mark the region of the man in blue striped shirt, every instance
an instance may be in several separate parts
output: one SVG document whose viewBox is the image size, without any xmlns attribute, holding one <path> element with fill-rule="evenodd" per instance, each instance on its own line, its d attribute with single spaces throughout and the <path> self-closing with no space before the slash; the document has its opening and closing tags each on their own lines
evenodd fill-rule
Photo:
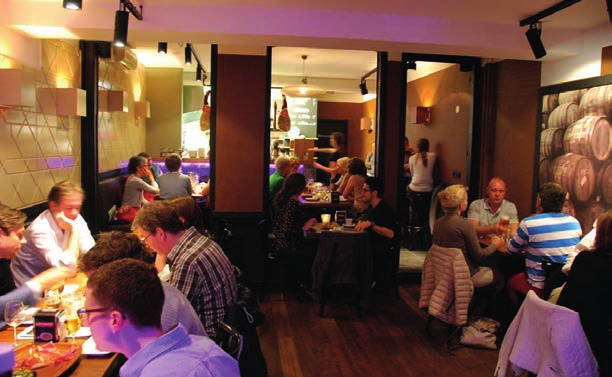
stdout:
<svg viewBox="0 0 612 377">
<path fill-rule="evenodd" d="M 523 219 L 519 225 L 516 235 L 508 242 L 507 249 L 509 253 L 517 253 L 524 249 L 526 261 L 526 272 L 515 275 L 509 279 L 507 286 L 510 297 L 515 305 L 518 305 L 519 293 L 524 297 L 529 290 L 533 290 L 542 299 L 545 279 L 545 273 L 541 265 L 542 258 L 546 256 L 556 263 L 565 263 L 568 255 L 579 241 L 582 233 L 580 224 L 575 218 L 562 212 L 567 192 L 560 184 L 549 182 L 540 186 L 536 207 L 539 214 Z"/>
</svg>

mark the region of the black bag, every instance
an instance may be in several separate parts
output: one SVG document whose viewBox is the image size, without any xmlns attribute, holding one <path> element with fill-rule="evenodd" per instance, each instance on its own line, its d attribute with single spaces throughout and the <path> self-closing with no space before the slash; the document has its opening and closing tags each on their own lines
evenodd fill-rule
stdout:
<svg viewBox="0 0 612 377">
<path fill-rule="evenodd" d="M 265 321 L 265 315 L 260 308 L 256 297 L 248 287 L 242 284 L 237 284 L 237 299 L 236 306 L 239 307 L 244 314 L 246 319 L 248 323 L 256 327 L 262 325 Z"/>
</svg>

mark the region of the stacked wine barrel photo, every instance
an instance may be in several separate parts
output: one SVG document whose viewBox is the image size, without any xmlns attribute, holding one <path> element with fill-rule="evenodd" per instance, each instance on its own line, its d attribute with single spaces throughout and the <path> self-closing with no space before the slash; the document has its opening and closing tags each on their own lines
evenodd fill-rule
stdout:
<svg viewBox="0 0 612 377">
<path fill-rule="evenodd" d="M 591 231 L 594 220 L 612 206 L 612 132 L 610 121 L 612 114 L 612 84 L 590 88 L 545 95 L 542 99 L 542 128 L 540 140 L 539 184 L 551 181 L 561 184 L 568 192 L 568 199 L 564 211 L 576 217 L 580 222 L 584 233 Z"/>
</svg>

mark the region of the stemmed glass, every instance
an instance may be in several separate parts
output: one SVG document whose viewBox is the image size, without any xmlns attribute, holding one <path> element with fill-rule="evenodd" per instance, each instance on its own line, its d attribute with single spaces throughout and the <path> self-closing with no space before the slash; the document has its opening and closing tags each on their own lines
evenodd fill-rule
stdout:
<svg viewBox="0 0 612 377">
<path fill-rule="evenodd" d="M 14 328 L 14 345 L 17 346 L 17 335 L 16 328 L 24 321 L 25 317 L 23 311 L 25 307 L 22 301 L 15 300 L 6 302 L 4 313 L 4 318 L 7 324 Z"/>
</svg>

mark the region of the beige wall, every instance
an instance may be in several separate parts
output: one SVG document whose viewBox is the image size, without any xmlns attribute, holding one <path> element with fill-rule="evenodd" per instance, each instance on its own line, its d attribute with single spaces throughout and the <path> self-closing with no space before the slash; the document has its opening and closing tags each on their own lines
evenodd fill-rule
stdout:
<svg viewBox="0 0 612 377">
<path fill-rule="evenodd" d="M 102 60 L 100 62 L 99 77 L 100 89 L 123 90 L 126 96 L 127 112 L 118 111 L 98 113 L 98 129 L 99 171 L 102 172 L 118 168 L 120 163 L 128 160 L 132 156 L 145 150 L 145 140 L 147 139 L 146 118 L 135 119 L 134 112 L 134 102 L 147 99 L 146 82 L 144 76 L 144 68 L 139 65 L 138 69 L 129 70 L 119 63 Z"/>
<path fill-rule="evenodd" d="M 168 148 L 177 149 L 181 148 L 182 106 L 183 80 L 183 72 L 182 68 L 148 68 L 146 71 L 146 86 L 148 95 L 148 99 L 151 105 L 151 116 L 146 122 L 146 151 L 153 156 L 159 156 L 160 148 Z"/>
<path fill-rule="evenodd" d="M 430 152 L 436 153 L 440 169 L 442 181 L 449 184 L 466 184 L 468 165 L 468 136 L 472 104 L 471 73 L 460 72 L 458 64 L 428 76 L 408 83 L 407 90 L 407 119 L 409 119 L 414 107 L 420 106 L 431 107 L 431 125 L 413 124 L 406 120 L 406 135 L 409 139 L 412 147 L 416 149 L 418 139 L 423 138 L 429 139 L 430 145 Z M 459 172 L 462 177 L 456 178 L 451 175 L 455 171 Z"/>
<path fill-rule="evenodd" d="M 13 207 L 21 208 L 44 202 L 51 187 L 59 181 L 68 179 L 76 183 L 81 182 L 80 161 L 81 150 L 80 143 L 80 133 L 81 119 L 77 116 L 59 116 L 38 112 L 36 106 L 20 108 L 4 108 L 0 106 L 0 200 Z M 18 47 L 3 44 L 0 48 L 0 68 L 18 68 L 33 75 L 35 88 L 58 87 L 80 87 L 80 52 L 78 47 L 56 40 L 45 40 Z M 41 63 L 39 68 L 33 69 L 13 57 L 2 54 L 35 45 L 35 49 L 40 49 Z M 33 52 L 21 51 L 26 55 L 37 55 Z"/>
</svg>

